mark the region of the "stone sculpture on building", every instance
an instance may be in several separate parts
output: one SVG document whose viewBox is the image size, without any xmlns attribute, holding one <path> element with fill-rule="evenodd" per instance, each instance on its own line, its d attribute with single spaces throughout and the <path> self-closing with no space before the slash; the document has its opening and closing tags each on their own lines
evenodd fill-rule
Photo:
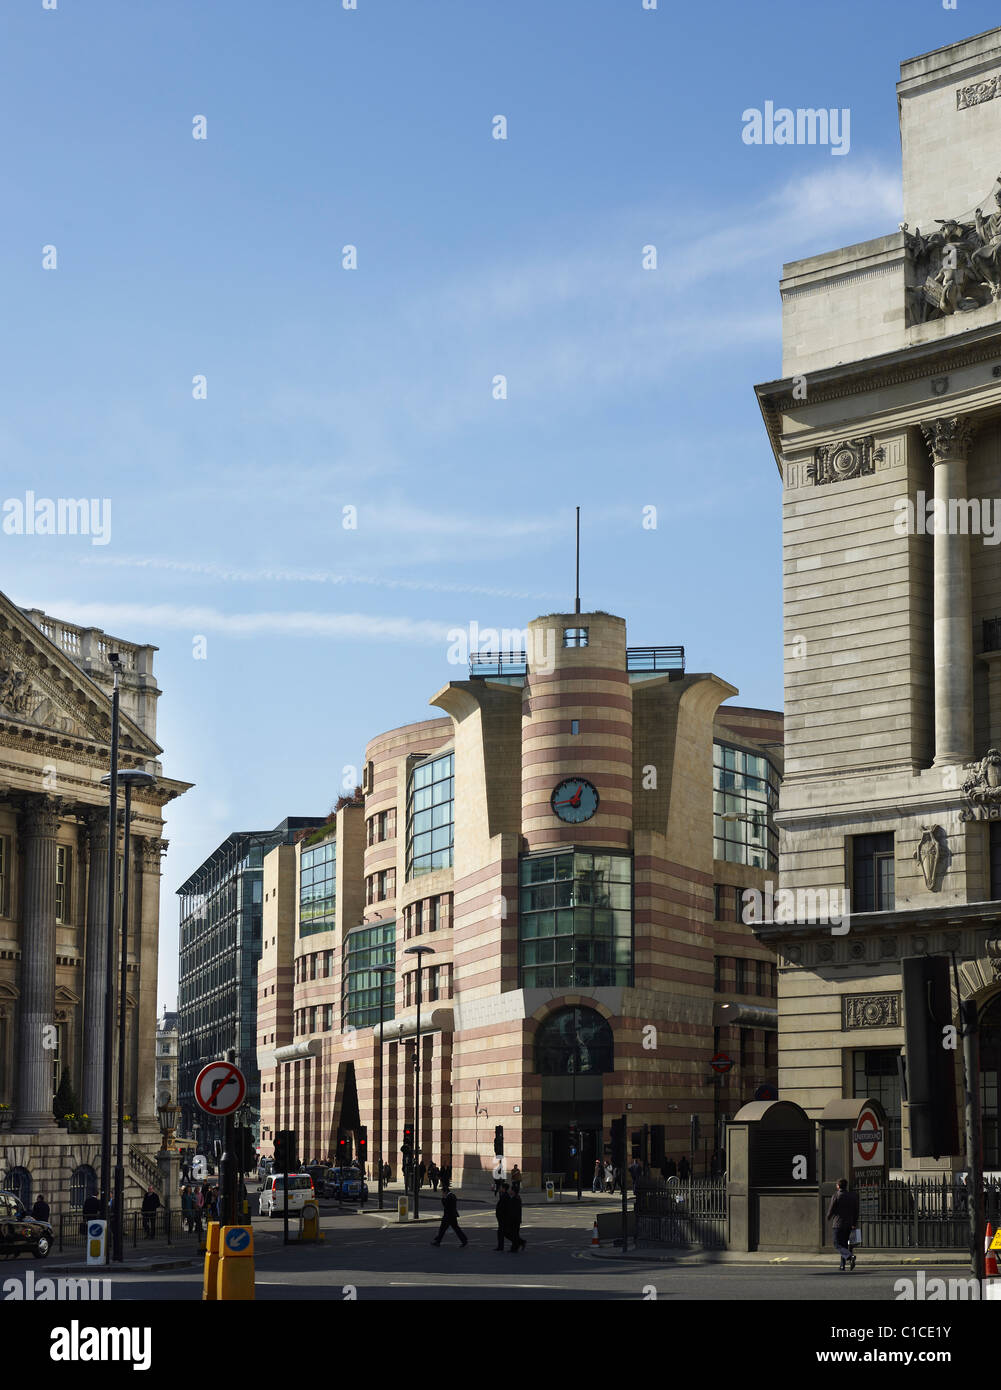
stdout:
<svg viewBox="0 0 1001 1390">
<path fill-rule="evenodd" d="M 912 322 L 921 322 L 979 308 L 1001 297 L 1001 191 L 1001 187 L 994 193 L 997 209 L 986 217 L 979 207 L 974 210 L 971 221 L 954 218 L 936 219 L 939 229 L 925 237 L 917 227 L 912 233 L 905 222 L 901 225 L 910 259 L 913 277 L 909 285 Z"/>
</svg>

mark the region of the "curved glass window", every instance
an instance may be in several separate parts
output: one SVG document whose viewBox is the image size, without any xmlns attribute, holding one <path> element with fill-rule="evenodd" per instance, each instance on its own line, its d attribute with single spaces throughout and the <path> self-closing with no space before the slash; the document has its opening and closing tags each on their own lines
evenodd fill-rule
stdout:
<svg viewBox="0 0 1001 1390">
<path fill-rule="evenodd" d="M 629 855 L 568 851 L 521 859 L 519 913 L 521 984 L 523 988 L 601 987 L 631 984 L 633 955 L 632 863 Z"/>
<path fill-rule="evenodd" d="M 714 858 L 762 868 L 776 869 L 778 860 L 778 838 L 774 820 L 774 811 L 778 803 L 779 779 L 776 769 L 766 757 L 720 742 L 714 742 L 713 794 Z"/>
<path fill-rule="evenodd" d="M 535 1036 L 535 1071 L 541 1075 L 600 1074 L 614 1070 L 614 1042 L 612 1029 L 608 1022 L 593 1009 L 578 1006 L 561 1009 L 543 1020 Z"/>
<path fill-rule="evenodd" d="M 22 1166 L 15 1166 L 8 1170 L 3 1186 L 8 1191 L 13 1191 L 19 1198 L 26 1209 L 30 1212 L 33 1203 L 32 1192 L 32 1179 L 30 1171 Z"/>
<path fill-rule="evenodd" d="M 383 991 L 382 976 L 374 971 L 375 966 L 395 964 L 396 923 L 388 922 L 352 931 L 348 936 L 344 950 L 344 964 L 342 1010 L 343 1027 L 363 1028 L 378 1025 L 380 1012 L 380 997 L 385 1001 L 384 1022 L 394 1018 L 395 983 L 392 977 L 387 977 Z"/>
<path fill-rule="evenodd" d="M 300 912 L 299 933 L 300 937 L 332 929 L 335 924 L 336 839 L 331 839 L 318 846 L 302 851 L 300 865 Z"/>
<path fill-rule="evenodd" d="M 454 839 L 454 752 L 415 766 L 408 781 L 407 811 L 407 849 L 406 876 L 408 880 L 436 869 L 452 867 Z"/>
</svg>

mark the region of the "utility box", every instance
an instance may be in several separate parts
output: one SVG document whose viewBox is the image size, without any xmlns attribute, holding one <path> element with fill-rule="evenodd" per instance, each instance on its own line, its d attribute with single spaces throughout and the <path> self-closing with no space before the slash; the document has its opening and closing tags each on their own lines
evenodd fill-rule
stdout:
<svg viewBox="0 0 1001 1390">
<path fill-rule="evenodd" d="M 726 1134 L 729 1225 L 727 1247 L 736 1250 L 814 1250 L 818 1249 L 816 1151 L 815 1123 L 801 1107 L 790 1101 L 777 1100 L 748 1103 L 728 1122 Z"/>
</svg>

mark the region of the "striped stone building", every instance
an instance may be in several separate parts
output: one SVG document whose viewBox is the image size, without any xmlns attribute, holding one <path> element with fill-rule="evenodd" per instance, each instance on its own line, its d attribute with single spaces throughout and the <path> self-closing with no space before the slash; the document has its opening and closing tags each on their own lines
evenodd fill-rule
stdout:
<svg viewBox="0 0 1001 1390">
<path fill-rule="evenodd" d="M 383 1153 L 397 1173 L 404 1126 L 415 1120 L 416 946 L 431 947 L 422 964 L 420 1141 L 423 1154 L 468 1181 L 493 1167 L 495 1127 L 502 1126 L 505 1160 L 537 1182 L 546 1171 L 572 1175 L 571 1126 L 581 1129 L 586 1182 L 607 1141 L 612 1117 L 627 1112 L 630 1129 L 663 1125 L 667 1156 L 689 1153 L 690 1116 L 702 1123 L 698 1171 L 714 1146 L 714 1124 L 774 1077 L 774 957 L 740 921 L 740 890 L 763 885 L 775 867 L 774 807 L 781 770 L 781 715 L 723 705 L 737 690 L 714 675 L 684 674 L 681 649 L 628 649 L 623 619 L 597 613 L 548 615 L 528 625 L 525 653 L 472 658 L 469 679 L 449 682 L 430 699 L 444 715 L 384 733 L 367 745 L 362 795 L 341 806 L 327 826 L 266 856 L 258 1013 L 263 1149 L 279 1127 L 297 1130 L 301 1157 L 326 1159 L 367 1128 L 369 1157 Z M 727 1001 L 745 1006 L 744 1026 L 720 1021 L 713 1007 Z M 380 1131 L 379 965 L 388 965 L 382 1026 Z M 731 1072 L 714 1073 L 709 1062 L 718 1051 L 733 1055 Z"/>
</svg>

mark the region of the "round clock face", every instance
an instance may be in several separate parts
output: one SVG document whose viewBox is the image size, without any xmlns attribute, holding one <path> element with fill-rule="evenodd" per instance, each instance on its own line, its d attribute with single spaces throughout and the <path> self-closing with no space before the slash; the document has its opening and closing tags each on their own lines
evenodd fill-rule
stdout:
<svg viewBox="0 0 1001 1390">
<path fill-rule="evenodd" d="M 598 792 L 592 783 L 586 779 L 577 777 L 563 779 L 553 791 L 551 798 L 551 806 L 555 815 L 564 821 L 573 824 L 588 821 L 595 813 L 599 804 Z"/>
</svg>

